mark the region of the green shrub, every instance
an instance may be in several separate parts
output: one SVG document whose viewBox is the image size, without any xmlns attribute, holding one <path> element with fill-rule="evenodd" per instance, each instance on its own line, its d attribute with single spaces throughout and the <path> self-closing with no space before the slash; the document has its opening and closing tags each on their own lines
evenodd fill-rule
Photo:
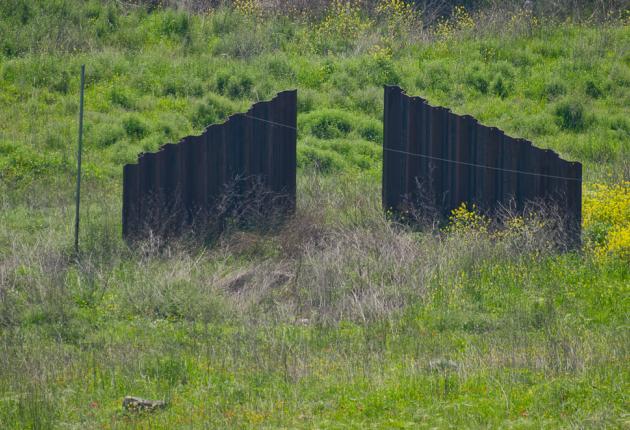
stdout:
<svg viewBox="0 0 630 430">
<path fill-rule="evenodd" d="M 358 134 L 364 139 L 372 142 L 381 143 L 383 138 L 383 127 L 382 122 L 378 121 L 374 119 L 368 119 L 366 118 L 364 119 L 357 120 L 356 127 Z"/>
<path fill-rule="evenodd" d="M 72 140 L 68 136 L 68 129 L 67 124 L 61 123 L 54 126 L 52 124 L 50 129 L 47 128 L 44 137 L 44 142 L 47 150 L 65 150 L 67 146 Z M 65 130 L 61 129 L 65 126 Z"/>
<path fill-rule="evenodd" d="M 149 134 L 138 142 L 141 147 L 143 152 L 154 152 L 158 150 L 162 146 L 167 143 L 167 140 L 163 134 L 158 132 L 153 133 Z"/>
<path fill-rule="evenodd" d="M 108 97 L 112 104 L 121 107 L 125 109 L 131 109 L 135 106 L 132 100 L 132 96 L 129 91 L 125 89 L 118 86 L 114 86 L 109 92 Z"/>
<path fill-rule="evenodd" d="M 159 115 L 157 119 L 157 125 L 154 127 L 157 132 L 161 132 L 165 137 L 167 139 L 176 140 L 185 135 L 190 134 L 191 130 L 189 128 L 190 123 L 184 114 L 170 112 L 166 112 Z"/>
<path fill-rule="evenodd" d="M 113 145 L 120 140 L 124 138 L 125 134 L 127 133 L 126 128 L 118 124 L 114 124 L 107 122 L 101 122 L 86 130 L 86 134 L 85 139 L 87 144 L 92 144 L 99 148 L 105 148 Z"/>
<path fill-rule="evenodd" d="M 509 51 L 507 56 L 507 60 L 509 60 L 509 64 L 515 67 L 521 68 L 525 68 L 534 65 L 535 61 L 532 55 L 525 50 L 521 49 L 513 49 Z"/>
<path fill-rule="evenodd" d="M 334 89 L 336 94 L 340 94 L 343 96 L 343 100 L 336 100 L 332 97 L 333 102 L 336 104 L 343 105 L 346 101 L 348 96 L 358 89 L 363 88 L 368 83 L 364 80 L 362 84 L 357 77 L 350 74 L 348 70 L 336 69 L 331 75 L 329 80 L 330 84 Z"/>
<path fill-rule="evenodd" d="M 35 151 L 27 147 L 14 145 L 7 142 L 4 143 L 0 141 L 0 182 L 4 181 L 5 183 L 25 181 L 29 181 L 35 179 L 43 179 L 49 176 L 57 175 L 70 170 L 70 166 L 67 159 L 62 158 L 59 154 L 49 152 L 45 154 L 40 152 Z"/>
<path fill-rule="evenodd" d="M 620 63 L 617 63 L 611 68 L 609 77 L 613 84 L 618 87 L 626 88 L 630 87 L 630 66 L 625 65 Z"/>
<path fill-rule="evenodd" d="M 173 36 L 182 38 L 190 36 L 190 30 L 191 24 L 189 15 L 187 13 L 176 11 L 172 9 L 167 9 L 159 14 L 160 18 L 159 28 L 160 34 L 169 37 L 173 37 Z"/>
<path fill-rule="evenodd" d="M 628 138 L 630 138 L 630 122 L 627 118 L 620 116 L 614 116 L 609 119 L 610 128 Z"/>
<path fill-rule="evenodd" d="M 323 173 L 330 173 L 343 171 L 346 167 L 346 163 L 342 156 L 333 151 L 316 148 L 309 146 L 298 146 L 297 157 L 297 161 L 298 167 L 313 169 Z"/>
<path fill-rule="evenodd" d="M 567 90 L 565 85 L 561 82 L 557 81 L 553 81 L 547 84 L 546 84 L 543 90 L 543 93 L 547 100 L 553 100 L 561 96 L 565 95 Z"/>
<path fill-rule="evenodd" d="M 531 50 L 535 53 L 547 59 L 555 59 L 561 57 L 565 55 L 565 50 L 562 44 L 556 43 L 551 43 L 547 40 L 534 40 L 531 44 Z"/>
<path fill-rule="evenodd" d="M 541 113 L 541 114 L 533 116 L 526 120 L 526 124 L 524 127 L 527 131 L 535 136 L 541 136 L 552 135 L 557 133 L 558 129 L 556 124 L 555 124 L 553 116 L 547 113 Z"/>
<path fill-rule="evenodd" d="M 453 81 L 452 82 L 451 69 L 440 61 L 431 61 L 422 67 L 422 73 L 416 80 L 416 86 L 420 89 L 427 89 L 435 92 L 440 91 L 444 93 L 449 93 L 451 89 Z"/>
<path fill-rule="evenodd" d="M 109 3 L 103 7 L 98 3 L 90 3 L 97 6 L 96 15 L 92 18 L 96 20 L 95 29 L 97 37 L 102 38 L 118 29 L 120 21 L 119 16 L 119 12 L 117 9 L 117 4 L 113 3 Z"/>
<path fill-rule="evenodd" d="M 26 25 L 29 21 L 38 12 L 35 11 L 36 5 L 28 0 L 5 0 L 0 6 L 0 15 L 7 18 L 15 24 Z"/>
<path fill-rule="evenodd" d="M 489 82 L 488 78 L 486 74 L 478 70 L 475 70 L 468 73 L 465 79 L 465 82 L 477 91 L 482 94 L 487 94 L 489 87 Z"/>
<path fill-rule="evenodd" d="M 341 156 L 348 167 L 355 167 L 361 170 L 368 170 L 379 166 L 379 161 L 382 157 L 382 151 L 381 147 L 373 143 L 360 140 L 335 139 L 331 140 L 306 140 L 305 143 L 309 146 L 325 151 L 333 151 Z"/>
<path fill-rule="evenodd" d="M 352 95 L 353 107 L 363 113 L 376 117 L 382 117 L 383 107 L 383 89 L 379 87 L 369 87 L 356 90 Z"/>
<path fill-rule="evenodd" d="M 590 97 L 596 99 L 602 97 L 603 93 L 599 86 L 592 80 L 588 80 L 585 84 L 585 94 Z"/>
<path fill-rule="evenodd" d="M 226 7 L 222 7 L 214 11 L 210 16 L 210 28 L 212 33 L 218 36 L 224 36 L 233 33 L 238 32 L 238 29 L 242 29 L 248 24 L 244 15 L 235 12 L 233 8 Z"/>
<path fill-rule="evenodd" d="M 321 107 L 325 102 L 325 99 L 317 92 L 310 89 L 299 90 L 299 92 L 297 101 L 298 113 L 307 113 Z"/>
<path fill-rule="evenodd" d="M 559 126 L 563 129 L 576 132 L 581 131 L 586 127 L 586 116 L 583 104 L 576 100 L 566 100 L 558 104 L 555 109 L 555 113 Z"/>
<path fill-rule="evenodd" d="M 126 142 L 122 142 L 118 142 L 110 147 L 111 160 L 117 165 L 122 165 L 137 162 L 138 155 L 142 152 L 142 148 L 137 143 L 133 144 L 130 144 Z"/>
<path fill-rule="evenodd" d="M 219 94 L 223 94 L 227 93 L 228 84 L 230 83 L 230 79 L 232 79 L 232 73 L 226 70 L 223 70 L 218 73 L 214 79 L 214 88 Z"/>
<path fill-rule="evenodd" d="M 494 77 L 491 88 L 494 94 L 502 98 L 506 98 L 513 90 L 513 83 L 516 71 L 512 64 L 504 61 L 500 61 L 491 65 L 491 69 L 494 73 Z"/>
<path fill-rule="evenodd" d="M 492 85 L 492 92 L 496 95 L 502 98 L 506 98 L 510 94 L 510 90 L 511 92 L 509 81 L 506 81 L 500 74 L 495 80 Z"/>
<path fill-rule="evenodd" d="M 395 85 L 400 84 L 401 79 L 400 76 L 396 70 L 396 66 L 390 57 L 386 55 L 375 54 L 363 65 L 363 70 L 368 71 L 369 82 L 376 86 L 391 85 Z"/>
<path fill-rule="evenodd" d="M 193 96 L 194 97 L 198 97 L 202 96 L 204 92 L 202 82 L 198 79 L 187 76 L 178 75 L 180 76 L 170 76 L 162 85 L 162 95 L 168 96 L 185 97 Z"/>
<path fill-rule="evenodd" d="M 253 80 L 249 75 L 242 73 L 235 74 L 229 71 L 223 71 L 218 73 L 215 79 L 215 84 L 214 86 L 217 92 L 222 95 L 226 95 L 232 98 L 243 98 L 250 97 L 254 84 Z"/>
<path fill-rule="evenodd" d="M 327 67 L 327 63 L 321 64 L 315 62 L 305 61 L 299 61 L 296 67 L 296 78 L 299 85 L 311 89 L 318 89 L 327 79 L 332 71 Z"/>
<path fill-rule="evenodd" d="M 194 109 L 192 114 L 191 121 L 194 127 L 199 128 L 204 128 L 209 125 L 219 122 L 237 110 L 234 104 L 223 97 L 212 94 L 207 97 L 205 101 L 197 104 Z"/>
<path fill-rule="evenodd" d="M 318 110 L 302 116 L 301 127 L 308 133 L 320 139 L 332 139 L 347 136 L 353 128 L 353 119 L 351 115 L 344 111 L 329 109 Z"/>
<path fill-rule="evenodd" d="M 123 127 L 127 135 L 131 138 L 136 139 L 140 139 L 147 135 L 148 131 L 148 127 L 146 123 L 136 115 L 129 115 L 123 119 Z"/>
<path fill-rule="evenodd" d="M 57 74 L 53 77 L 51 77 L 51 86 L 50 84 L 51 89 L 62 94 L 67 94 L 70 89 L 70 84 L 71 78 L 69 73 L 66 69 Z"/>
<path fill-rule="evenodd" d="M 275 55 L 267 60 L 264 67 L 268 74 L 274 78 L 280 80 L 294 80 L 296 75 L 291 64 L 289 59 L 287 57 Z"/>
<path fill-rule="evenodd" d="M 189 379 L 189 375 L 185 360 L 180 357 L 156 357 L 154 361 L 144 365 L 142 371 L 148 377 L 165 382 L 167 386 L 176 385 L 186 385 Z M 185 313 L 190 309 L 178 309 L 178 305 L 182 299 L 178 297 L 169 297 L 162 309 L 157 307 L 151 315 L 155 315 L 159 318 L 168 318 L 174 320 L 189 316 Z M 169 295 L 173 294 L 169 288 Z"/>
</svg>

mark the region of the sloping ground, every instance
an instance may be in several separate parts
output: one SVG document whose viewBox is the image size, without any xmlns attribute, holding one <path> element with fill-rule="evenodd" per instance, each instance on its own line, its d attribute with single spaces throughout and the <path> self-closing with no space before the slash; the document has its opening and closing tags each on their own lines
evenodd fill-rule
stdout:
<svg viewBox="0 0 630 430">
<path fill-rule="evenodd" d="M 388 37 L 389 21 L 368 25 L 365 16 L 341 11 L 315 23 L 222 10 L 193 15 L 167 10 L 121 9 L 118 3 L 13 0 L 0 3 L 0 330 L 0 428 L 236 428 L 627 427 L 629 268 L 630 194 L 627 181 L 630 68 L 628 27 L 619 21 L 595 26 L 515 21 L 497 34 L 473 17 L 461 14 L 429 35 L 410 32 Z M 585 246 L 582 252 L 559 254 L 553 249 L 553 219 L 513 219 L 506 230 L 494 231 L 483 218 L 465 210 L 457 210 L 448 229 L 416 231 L 386 221 L 380 209 L 382 83 L 399 83 L 410 91 L 550 148 L 585 164 L 586 185 L 584 207 Z M 300 90 L 298 211 L 295 220 L 274 232 L 230 231 L 210 245 L 197 236 L 168 245 L 150 240 L 131 250 L 120 239 L 120 168 L 140 151 L 156 149 L 289 86 Z M 80 63 L 87 62 L 86 171 L 80 260 L 71 258 L 73 216 L 72 187 L 78 84 L 74 76 Z M 139 414 L 121 410 L 125 395 L 169 401 L 165 410 Z"/>
<path fill-rule="evenodd" d="M 499 127 L 512 136 L 527 138 L 539 146 L 556 149 L 563 157 L 585 163 L 588 180 L 622 175 L 630 155 L 630 127 L 628 111 L 630 92 L 630 27 L 619 22 L 594 25 L 537 23 L 518 16 L 498 34 L 464 14 L 423 37 L 400 29 L 397 37 L 389 33 L 389 23 L 355 22 L 345 13 L 330 16 L 335 25 L 250 16 L 223 9 L 203 16 L 168 10 L 147 14 L 143 9 L 119 10 L 113 2 L 107 6 L 64 1 L 44 12 L 26 1 L 24 16 L 10 2 L 2 4 L 3 49 L 0 66 L 0 171 L 5 181 L 21 181 L 68 174 L 72 171 L 72 148 L 75 142 L 79 64 L 87 63 L 85 158 L 89 178 L 119 181 L 121 165 L 134 160 L 139 151 L 157 149 L 162 143 L 173 142 L 287 88 L 299 89 L 300 164 L 335 173 L 351 169 L 379 173 L 382 132 L 382 84 L 400 84 L 410 94 L 424 95 L 431 103 L 478 117 L 482 123 Z M 41 34 L 43 27 L 56 37 Z M 344 39 L 344 46 L 332 43 Z"/>
</svg>

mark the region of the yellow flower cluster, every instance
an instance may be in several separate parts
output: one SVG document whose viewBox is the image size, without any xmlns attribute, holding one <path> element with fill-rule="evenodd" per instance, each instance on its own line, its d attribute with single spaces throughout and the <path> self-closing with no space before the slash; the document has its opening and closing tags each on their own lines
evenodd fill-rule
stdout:
<svg viewBox="0 0 630 430">
<path fill-rule="evenodd" d="M 630 181 L 625 181 L 614 185 L 598 184 L 586 188 L 583 203 L 583 224 L 587 245 L 591 246 L 597 256 L 615 255 L 630 260 Z"/>
<path fill-rule="evenodd" d="M 333 0 L 329 6 L 325 17 L 316 30 L 316 38 L 315 42 L 321 46 L 327 39 L 336 39 L 345 43 L 349 43 L 357 38 L 372 25 L 372 21 L 362 15 L 361 0 Z"/>
<path fill-rule="evenodd" d="M 403 0 L 380 0 L 376 7 L 376 11 L 377 15 L 383 18 L 387 25 L 387 29 L 390 37 L 399 36 L 407 32 L 418 22 L 419 14 L 411 4 Z"/>
<path fill-rule="evenodd" d="M 234 0 L 233 4 L 236 11 L 246 16 L 256 16 L 260 15 L 262 9 L 259 0 Z"/>
<path fill-rule="evenodd" d="M 529 10 L 521 9 L 515 13 L 511 16 L 506 29 L 514 33 L 519 34 L 526 34 L 530 32 L 540 24 L 536 16 L 533 15 Z"/>
<path fill-rule="evenodd" d="M 486 217 L 478 212 L 477 207 L 474 205 L 469 209 L 466 203 L 462 203 L 458 208 L 452 210 L 449 219 L 449 223 L 446 228 L 446 232 L 460 232 L 475 231 L 483 233 L 487 232 L 491 221 Z"/>
<path fill-rule="evenodd" d="M 436 24 L 435 33 L 438 39 L 445 41 L 453 37 L 455 33 L 469 31 L 475 27 L 475 23 L 472 17 L 464 6 L 455 6 L 452 17 L 446 20 L 441 20 Z"/>
<path fill-rule="evenodd" d="M 547 228 L 553 228 L 553 220 L 548 220 L 535 213 L 530 213 L 523 215 L 506 217 L 502 219 L 501 228 L 491 228 L 492 220 L 480 213 L 474 204 L 470 209 L 464 202 L 457 208 L 452 211 L 449 219 L 449 223 L 445 228 L 445 232 L 450 233 L 481 234 L 492 240 L 501 241 L 512 241 L 517 240 L 522 242 L 523 239 L 539 237 Z"/>
<path fill-rule="evenodd" d="M 393 55 L 392 49 L 388 46 L 373 45 L 368 51 L 374 60 L 378 61 L 383 59 L 387 60 L 391 60 Z"/>
</svg>

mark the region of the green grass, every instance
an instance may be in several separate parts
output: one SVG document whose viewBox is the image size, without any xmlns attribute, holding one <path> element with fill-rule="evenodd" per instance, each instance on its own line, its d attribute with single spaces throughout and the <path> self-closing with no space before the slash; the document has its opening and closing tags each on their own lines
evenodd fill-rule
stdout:
<svg viewBox="0 0 630 430">
<path fill-rule="evenodd" d="M 119 238 L 118 207 L 105 207 L 94 197 L 88 201 L 80 263 L 70 259 L 67 243 L 71 227 L 67 206 L 4 210 L 0 238 L 3 245 L 0 356 L 1 421 L 9 428 L 61 427 L 66 423 L 88 428 L 261 427 L 333 428 L 502 427 L 624 427 L 628 381 L 627 353 L 628 266 L 623 261 L 570 253 L 559 255 L 529 236 L 496 242 L 473 232 L 441 237 L 391 227 L 380 214 L 375 186 L 348 178 L 337 180 L 308 175 L 299 185 L 303 199 L 295 221 L 280 231 L 266 234 L 232 233 L 212 248 L 202 249 L 179 244 L 161 250 L 150 242 L 130 251 Z M 138 415 L 121 411 L 121 400 L 126 394 L 169 400 L 165 411 Z"/>
<path fill-rule="evenodd" d="M 288 16 L 245 16 L 226 8 L 198 14 L 174 9 L 123 8 L 118 2 L 59 0 L 12 0 L 0 3 L 0 415 L 0 427 L 7 428 L 621 428 L 628 427 L 628 355 L 628 262 L 613 255 L 598 257 L 588 250 L 560 254 L 549 244 L 550 227 L 533 222 L 498 239 L 480 231 L 415 231 L 385 220 L 380 207 L 382 84 L 391 83 L 448 107 L 583 163 L 587 181 L 612 182 L 627 178 L 630 155 L 630 28 L 618 21 L 595 24 L 545 21 L 533 27 L 503 26 L 500 33 L 478 18 L 474 29 L 437 35 L 428 30 L 389 38 L 386 23 L 377 20 L 365 33 L 352 31 L 353 20 L 322 30 L 317 19 Z M 294 220 L 272 232 L 230 231 L 210 245 L 184 240 L 166 245 L 151 239 L 131 249 L 120 237 L 121 168 L 143 151 L 154 150 L 288 88 L 298 88 L 298 209 Z M 72 257 L 73 184 L 78 106 L 78 70 L 87 64 L 83 209 L 80 259 Z M 166 410 L 142 414 L 124 412 L 120 406 L 126 394 L 169 401 Z"/>
<path fill-rule="evenodd" d="M 169 10 L 148 13 L 142 8 L 122 12 L 117 4 L 92 2 L 82 6 L 69 1 L 51 2 L 48 16 L 29 3 L 18 0 L 3 5 L 4 47 L 0 52 L 0 104 L 2 132 L 0 136 L 0 174 L 7 180 L 38 179 L 51 173 L 68 174 L 69 165 L 59 162 L 48 165 L 36 155 L 46 154 L 45 158 L 72 159 L 76 130 L 78 68 L 82 62 L 87 64 L 86 133 L 88 172 L 106 181 L 119 180 L 121 164 L 133 161 L 138 152 L 157 149 L 161 144 L 181 138 L 286 88 L 298 88 L 300 96 L 300 147 L 305 163 L 328 166 L 336 155 L 346 155 L 313 139 L 349 138 L 381 143 L 382 84 L 401 84 L 409 93 L 425 96 L 433 103 L 476 116 L 485 124 L 501 127 L 512 135 L 531 139 L 537 146 L 554 148 L 565 157 L 585 163 L 588 179 L 599 179 L 626 169 L 630 152 L 628 112 L 630 80 L 629 27 L 612 23 L 595 27 L 584 24 L 540 25 L 529 31 L 506 30 L 500 35 L 486 32 L 478 36 L 465 33 L 440 39 L 416 39 L 413 43 L 400 46 L 396 42 L 374 40 L 374 45 L 350 47 L 344 51 L 320 54 L 310 41 L 317 37 L 317 26 L 296 20 L 248 18 L 225 9 L 204 16 Z M 343 168 L 379 170 L 380 159 L 368 161 L 359 154 Z M 54 28 L 60 33 L 55 41 L 40 33 L 42 27 Z M 72 32 L 85 27 L 82 38 Z M 34 158 L 33 163 L 23 163 L 24 158 Z M 374 46 L 391 46 L 376 51 Z"/>
</svg>

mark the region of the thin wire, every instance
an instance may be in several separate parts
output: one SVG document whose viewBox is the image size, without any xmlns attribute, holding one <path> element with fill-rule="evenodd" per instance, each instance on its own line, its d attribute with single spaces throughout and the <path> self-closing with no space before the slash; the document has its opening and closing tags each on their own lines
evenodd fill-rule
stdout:
<svg viewBox="0 0 630 430">
<path fill-rule="evenodd" d="M 421 154 L 414 153 L 383 147 L 383 150 L 402 154 L 431 159 L 443 162 L 447 162 L 455 164 L 463 165 L 480 168 L 511 173 L 522 174 L 571 181 L 583 182 L 582 179 L 559 176 L 511 169 L 507 169 L 491 166 L 448 159 Z M 246 114 L 241 114 L 245 117 L 267 123 L 291 129 L 297 131 L 298 129 L 292 126 L 260 118 Z"/>
<path fill-rule="evenodd" d="M 279 123 L 272 121 L 256 117 L 246 114 L 240 114 L 243 116 L 252 119 L 267 123 L 274 125 L 283 127 L 291 129 L 296 131 L 299 130 L 295 127 L 285 124 Z"/>
<path fill-rule="evenodd" d="M 568 180 L 582 182 L 581 179 L 538 173 L 519 170 L 498 168 L 498 167 L 477 164 L 473 163 L 469 163 L 460 161 L 447 159 L 426 155 L 413 153 L 387 148 L 382 148 L 386 151 L 389 151 L 404 154 L 421 157 L 432 159 L 440 161 L 469 166 L 513 173 L 527 174 L 528 175 L 546 177 L 557 179 Z"/>
</svg>

